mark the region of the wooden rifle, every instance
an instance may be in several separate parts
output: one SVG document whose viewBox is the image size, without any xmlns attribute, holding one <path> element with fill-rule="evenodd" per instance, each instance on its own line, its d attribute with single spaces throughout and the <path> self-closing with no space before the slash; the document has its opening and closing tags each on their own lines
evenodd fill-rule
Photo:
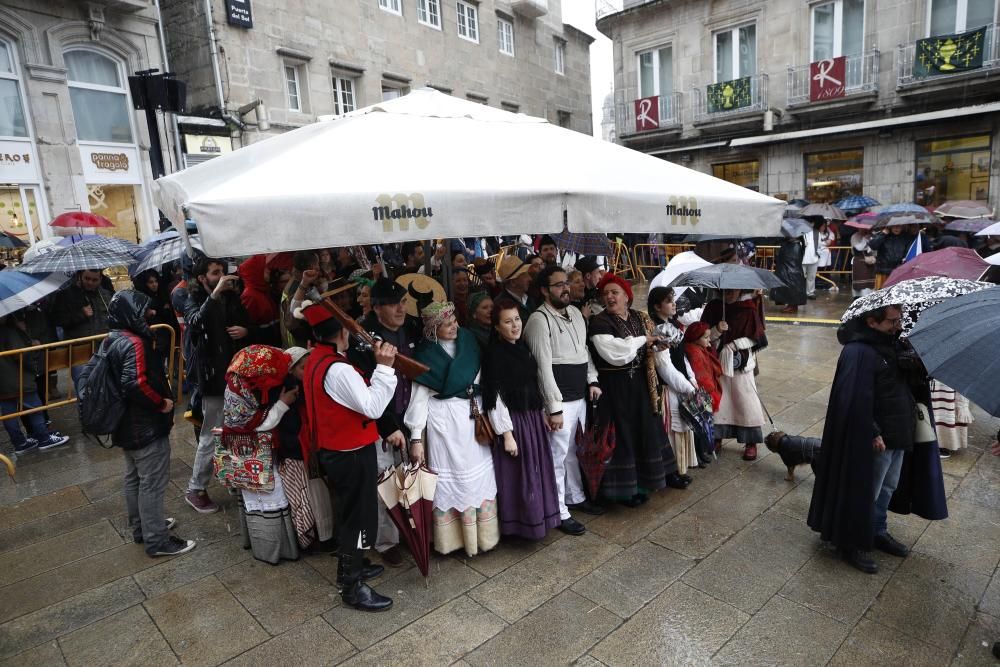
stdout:
<svg viewBox="0 0 1000 667">
<path fill-rule="evenodd" d="M 376 339 L 328 297 L 320 302 L 341 324 L 362 349 L 373 350 Z M 400 353 L 397 353 L 392 367 L 412 381 L 429 370 L 429 367 L 422 363 Z"/>
</svg>

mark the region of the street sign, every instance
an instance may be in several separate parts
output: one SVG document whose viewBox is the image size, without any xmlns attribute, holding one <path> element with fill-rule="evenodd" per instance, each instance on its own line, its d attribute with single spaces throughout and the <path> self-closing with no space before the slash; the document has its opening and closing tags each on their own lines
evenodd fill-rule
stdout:
<svg viewBox="0 0 1000 667">
<path fill-rule="evenodd" d="M 226 0 L 226 11 L 228 24 L 248 28 L 253 28 L 251 0 Z"/>
<path fill-rule="evenodd" d="M 818 102 L 843 97 L 846 90 L 846 58 L 842 56 L 835 58 L 821 60 L 810 64 L 810 102 Z"/>
</svg>

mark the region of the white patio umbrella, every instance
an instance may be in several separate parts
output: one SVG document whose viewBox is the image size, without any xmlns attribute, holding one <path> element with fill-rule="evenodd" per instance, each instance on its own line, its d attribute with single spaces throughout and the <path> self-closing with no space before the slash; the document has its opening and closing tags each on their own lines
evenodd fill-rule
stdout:
<svg viewBox="0 0 1000 667">
<path fill-rule="evenodd" d="M 321 247 L 384 243 L 444 237 L 484 236 L 562 231 L 564 210 L 571 233 L 660 232 L 778 236 L 784 203 L 714 177 L 522 114 L 514 114 L 421 88 L 407 95 L 276 136 L 158 180 L 152 189 L 156 205 L 182 230 L 185 215 L 197 223 L 205 251 L 211 255 L 262 253 Z"/>
</svg>

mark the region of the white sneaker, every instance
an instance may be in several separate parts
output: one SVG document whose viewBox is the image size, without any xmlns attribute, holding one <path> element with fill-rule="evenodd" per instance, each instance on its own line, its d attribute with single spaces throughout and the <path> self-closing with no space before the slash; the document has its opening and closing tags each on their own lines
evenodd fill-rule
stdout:
<svg viewBox="0 0 1000 667">
<path fill-rule="evenodd" d="M 69 436 L 58 434 L 50 434 L 48 440 L 39 442 L 38 447 L 40 451 L 46 450 L 66 444 L 70 440 Z"/>
<path fill-rule="evenodd" d="M 184 540 L 171 535 L 168 538 L 165 544 L 149 555 L 153 557 L 178 555 L 186 553 L 194 549 L 196 545 L 195 541 L 191 540 Z"/>
</svg>

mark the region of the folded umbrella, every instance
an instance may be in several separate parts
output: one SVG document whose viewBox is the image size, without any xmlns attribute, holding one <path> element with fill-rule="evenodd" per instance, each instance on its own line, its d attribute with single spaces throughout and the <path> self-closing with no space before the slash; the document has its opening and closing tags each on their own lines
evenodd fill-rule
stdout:
<svg viewBox="0 0 1000 667">
<path fill-rule="evenodd" d="M 47 273 L 56 271 L 73 272 L 84 270 L 98 270 L 116 266 L 127 266 L 137 261 L 131 254 L 100 245 L 94 244 L 75 244 L 70 246 L 58 248 L 44 254 L 39 255 L 17 267 L 15 270 L 26 273 Z"/>
<path fill-rule="evenodd" d="M 870 293 L 855 300 L 843 314 L 841 321 L 845 323 L 864 314 L 885 306 L 899 306 L 903 312 L 902 326 L 904 335 L 908 334 L 923 311 L 934 305 L 958 296 L 991 288 L 990 283 L 936 276 L 926 276 L 900 282 Z"/>
<path fill-rule="evenodd" d="M 969 280 L 979 280 L 988 268 L 988 264 L 972 249 L 957 247 L 948 247 L 939 250 L 922 253 L 918 256 L 893 270 L 883 287 L 888 287 L 904 281 L 922 277 L 935 276 Z"/>
<path fill-rule="evenodd" d="M 835 203 L 836 207 L 844 211 L 856 211 L 880 205 L 878 201 L 870 197 L 863 195 L 853 195 L 841 199 Z"/>
<path fill-rule="evenodd" d="M 0 271 L 0 317 L 26 307 L 32 304 L 59 289 L 71 278 L 71 274 L 60 272 L 48 274 L 31 274 L 8 269 Z"/>
<path fill-rule="evenodd" d="M 969 200 L 956 200 L 952 201 L 947 201 L 943 203 L 934 210 L 935 214 L 939 216 L 943 216 L 966 219 L 988 217 L 993 215 L 993 209 L 989 208 L 984 202 Z"/>
<path fill-rule="evenodd" d="M 380 476 L 378 482 L 378 493 L 385 504 L 391 518 L 406 542 L 418 568 L 425 578 L 429 576 L 430 546 L 433 529 L 433 500 L 436 489 L 437 475 L 424 465 L 402 463 L 384 471 Z"/>
<path fill-rule="evenodd" d="M 945 230 L 955 232 L 978 233 L 988 228 L 993 225 L 997 224 L 995 220 L 988 218 L 977 218 L 973 219 L 958 219 L 951 222 L 945 226 Z"/>
<path fill-rule="evenodd" d="M 1000 356 L 992 353 L 996 346 L 996 333 L 1000 328 L 1000 288 L 994 287 L 954 298 L 927 309 L 910 334 L 909 340 L 919 355 L 930 376 L 946 384 L 975 403 L 994 416 L 1000 416 Z"/>
<path fill-rule="evenodd" d="M 820 217 L 828 220 L 845 221 L 847 217 L 840 208 L 828 203 L 813 203 L 803 208 L 798 214 L 802 217 Z"/>
</svg>

